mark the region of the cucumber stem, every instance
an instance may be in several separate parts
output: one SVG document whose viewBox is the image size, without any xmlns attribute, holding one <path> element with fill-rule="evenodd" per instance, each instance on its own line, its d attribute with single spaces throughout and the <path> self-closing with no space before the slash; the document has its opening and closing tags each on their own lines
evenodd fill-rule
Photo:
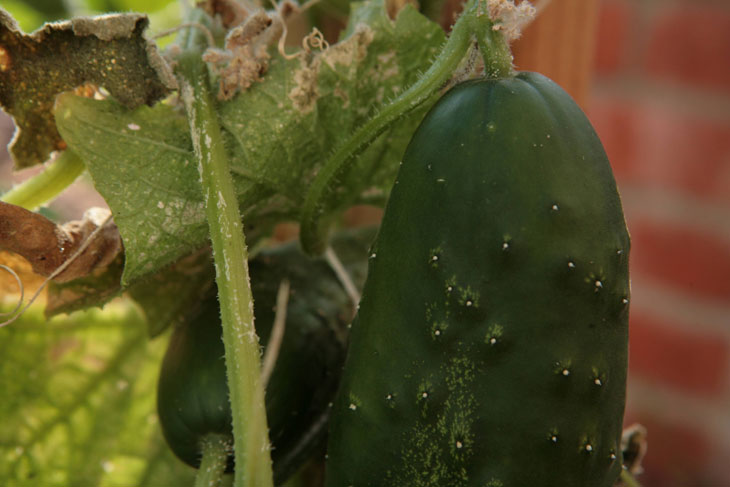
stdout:
<svg viewBox="0 0 730 487">
<path fill-rule="evenodd" d="M 228 454 L 231 448 L 230 439 L 224 435 L 216 434 L 208 434 L 203 439 L 201 443 L 202 457 L 200 465 L 196 475 L 194 487 L 221 487 L 227 463 Z"/>
<path fill-rule="evenodd" d="M 303 249 L 310 254 L 320 254 L 325 251 L 328 229 L 327 224 L 321 218 L 326 209 L 326 202 L 335 190 L 337 182 L 353 167 L 356 158 L 376 137 L 382 133 L 394 122 L 414 109 L 438 91 L 448 81 L 475 40 L 478 42 L 480 49 L 490 51 L 483 54 L 488 75 L 508 75 L 512 69 L 512 58 L 508 46 L 501 33 L 493 30 L 493 23 L 487 14 L 481 11 L 483 0 L 470 0 L 454 25 L 447 41 L 438 56 L 427 71 L 418 81 L 383 108 L 349 137 L 326 162 L 313 181 L 304 201 L 301 216 L 301 227 L 300 238 Z"/>
<path fill-rule="evenodd" d="M 636 480 L 628 470 L 622 468 L 620 477 L 622 482 L 624 483 L 626 487 L 641 487 L 640 483 Z"/>
<path fill-rule="evenodd" d="M 515 75 L 512 62 L 513 58 L 507 39 L 500 31 L 490 29 L 480 33 L 477 38 L 480 53 L 484 62 L 485 70 L 485 77 L 492 79 L 504 78 Z"/>
<path fill-rule="evenodd" d="M 235 469 L 234 483 L 235 487 L 273 487 L 273 480 L 263 386 L 261 379 L 261 356 L 259 342 L 254 326 L 254 314 L 248 267 L 248 255 L 240 212 L 209 81 L 207 67 L 200 57 L 206 46 L 205 38 L 196 30 L 190 29 L 180 36 L 182 52 L 178 59 L 177 72 L 179 78 L 180 94 L 187 111 L 193 143 L 198 162 L 216 270 L 216 278 L 219 294 L 227 375 L 233 421 Z M 193 10 L 190 14 L 199 16 L 192 21 L 204 21 L 206 17 L 200 10 Z"/>
<path fill-rule="evenodd" d="M 28 210 L 33 211 L 43 204 L 55 198 L 69 186 L 83 173 L 85 166 L 76 153 L 68 149 L 59 154 L 54 160 L 46 165 L 43 171 L 12 188 L 0 197 L 1 201 L 22 207 Z"/>
</svg>

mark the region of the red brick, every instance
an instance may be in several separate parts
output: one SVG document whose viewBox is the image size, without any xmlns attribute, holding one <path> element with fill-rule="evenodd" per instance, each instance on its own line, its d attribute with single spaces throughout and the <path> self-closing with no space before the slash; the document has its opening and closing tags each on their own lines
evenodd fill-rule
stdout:
<svg viewBox="0 0 730 487">
<path fill-rule="evenodd" d="M 693 332 L 690 327 L 683 329 L 677 324 L 667 326 L 666 321 L 655 317 L 645 312 L 632 310 L 630 320 L 630 349 L 629 374 L 668 385 L 676 390 L 708 397 L 722 396 L 727 385 L 728 358 L 730 357 L 730 347 L 725 337 Z"/>
<path fill-rule="evenodd" d="M 632 169 L 636 164 L 636 152 L 642 140 L 638 131 L 641 127 L 636 123 L 639 113 L 634 104 L 621 98 L 605 97 L 594 97 L 588 110 L 587 114 L 600 138 L 603 144 L 617 178 L 632 181 L 634 175 Z"/>
<path fill-rule="evenodd" d="M 647 218 L 637 217 L 628 219 L 628 226 L 632 237 L 631 269 L 661 281 L 667 285 L 696 296 L 714 299 L 730 303 L 730 244 L 726 239 L 684 226 L 653 221 Z"/>
<path fill-rule="evenodd" d="M 730 204 L 730 119 L 723 121 L 683 113 L 678 110 L 648 102 L 642 102 L 615 97 L 596 97 L 592 102 L 589 115 L 604 145 L 619 182 L 674 190 L 710 202 Z"/>
<path fill-rule="evenodd" d="M 603 0 L 600 5 L 598 24 L 597 40 L 594 63 L 597 76 L 612 75 L 619 71 L 624 65 L 628 41 L 627 34 L 629 30 L 631 20 L 634 16 L 630 4 L 622 0 Z"/>
<path fill-rule="evenodd" d="M 693 5 L 688 2 L 673 8 L 669 7 L 657 15 L 650 30 L 649 44 L 645 61 L 646 69 L 651 76 L 666 78 L 697 85 L 730 92 L 730 8 L 716 4 Z"/>
<path fill-rule="evenodd" d="M 708 459 L 714 447 L 712 440 L 688 425 L 674 423 L 660 420 L 650 411 L 641 411 L 632 413 L 631 421 L 626 423 L 628 425 L 634 422 L 638 422 L 647 428 L 647 440 L 648 444 L 647 453 L 643 461 L 644 473 L 637 478 L 644 487 L 718 487 L 728 484 L 718 483 L 719 479 L 707 472 Z"/>
</svg>

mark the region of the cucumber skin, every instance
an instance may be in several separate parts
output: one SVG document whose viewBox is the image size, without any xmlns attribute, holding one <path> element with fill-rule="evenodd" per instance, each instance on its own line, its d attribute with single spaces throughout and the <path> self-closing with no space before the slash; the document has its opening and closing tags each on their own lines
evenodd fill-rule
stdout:
<svg viewBox="0 0 730 487">
<path fill-rule="evenodd" d="M 583 112 L 559 86 L 537 73 L 521 73 L 513 78 L 465 82 L 451 90 L 430 110 L 409 144 L 373 249 L 362 301 L 351 331 L 351 342 L 330 425 L 326 486 L 350 486 L 611 487 L 621 471 L 620 437 L 624 410 L 628 352 L 629 238 L 612 172 L 601 143 Z"/>
</svg>

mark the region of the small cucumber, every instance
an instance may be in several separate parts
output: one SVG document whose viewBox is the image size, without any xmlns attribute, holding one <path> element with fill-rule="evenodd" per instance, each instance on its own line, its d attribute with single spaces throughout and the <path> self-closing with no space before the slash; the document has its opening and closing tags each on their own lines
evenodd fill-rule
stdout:
<svg viewBox="0 0 730 487">
<path fill-rule="evenodd" d="M 350 347 L 332 417 L 328 449 L 327 486 L 611 487 L 621 472 L 620 444 L 627 372 L 629 278 L 628 273 L 629 238 L 614 178 L 602 145 L 583 112 L 559 86 L 537 73 L 520 73 L 513 77 L 465 82 L 450 90 L 428 113 L 409 144 L 374 246 L 360 309 L 352 327 Z"/>
<path fill-rule="evenodd" d="M 311 259 L 291 244 L 271 250 L 265 250 L 249 264 L 256 310 L 256 326 L 263 345 L 268 343 L 275 312 L 274 308 L 279 285 L 284 278 L 291 282 L 285 331 L 277 360 L 266 391 L 266 404 L 276 485 L 280 484 L 323 446 L 331 403 L 338 384 L 346 346 L 339 334 L 349 319 L 353 305 L 325 259 Z M 209 433 L 228 435 L 232 439 L 232 420 L 228 392 L 218 297 L 214 292 L 201 302 L 199 309 L 173 331 L 162 365 L 158 387 L 158 412 L 163 434 L 169 446 L 181 460 L 197 468 L 200 463 L 202 438 Z M 367 249 L 374 234 L 370 228 L 341 234 L 332 244 L 356 285 L 361 287 L 367 264 Z M 228 472 L 233 470 L 233 457 L 229 456 Z"/>
</svg>

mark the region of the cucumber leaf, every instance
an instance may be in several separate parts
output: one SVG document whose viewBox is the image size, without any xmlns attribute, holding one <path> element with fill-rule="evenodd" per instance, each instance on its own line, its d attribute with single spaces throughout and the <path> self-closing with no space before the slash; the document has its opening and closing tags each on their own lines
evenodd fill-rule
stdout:
<svg viewBox="0 0 730 487">
<path fill-rule="evenodd" d="M 235 139 L 232 172 L 272 190 L 273 194 L 286 197 L 286 208 L 296 211 L 302 203 L 310 182 L 334 148 L 371 117 L 378 108 L 417 80 L 418 73 L 427 68 L 444 40 L 443 31 L 408 5 L 400 11 L 395 21 L 390 19 L 382 1 L 353 4 L 353 12 L 343 40 L 316 55 L 290 60 L 276 58 L 271 64 L 267 76 L 280 81 L 259 83 L 220 107 L 221 124 Z M 341 185 L 335 210 L 352 205 L 366 195 L 385 200 L 408 141 L 427 108 L 427 104 L 391 127 L 367 148 L 358 160 L 358 167 Z"/>
<path fill-rule="evenodd" d="M 72 149 L 76 148 L 86 164 L 95 186 L 110 207 L 125 248 L 125 276 L 139 277 L 160 269 L 202 245 L 207 237 L 204 202 L 195 158 L 186 120 L 181 112 L 168 105 L 160 104 L 150 107 L 143 106 L 131 111 L 113 101 L 98 101 L 66 93 L 59 96 L 56 105 L 56 121 L 63 138 Z"/>
<path fill-rule="evenodd" d="M 309 183 L 336 145 L 373 114 L 376 108 L 414 82 L 419 71 L 424 71 L 444 40 L 443 30 L 407 5 L 393 21 L 387 16 L 383 0 L 355 4 L 344 39 L 322 51 L 308 53 L 290 61 L 274 56 L 263 79 L 229 101 L 219 102 L 218 110 L 225 133 L 234 182 L 247 233 L 280 220 L 296 220 Z M 185 120 L 179 110 L 164 104 L 130 110 L 111 100 L 100 101 L 68 95 L 59 96 L 56 107 L 56 123 L 66 143 L 84 159 L 97 189 L 109 204 L 124 242 L 126 261 L 121 283 L 124 287 L 194 251 L 207 242 L 207 226 L 195 159 Z M 392 184 L 403 152 L 430 101 L 385 132 L 359 157 L 359 165 L 342 184 L 336 200 L 328 205 L 333 215 L 350 205 L 375 199 L 383 203 Z"/>
</svg>

